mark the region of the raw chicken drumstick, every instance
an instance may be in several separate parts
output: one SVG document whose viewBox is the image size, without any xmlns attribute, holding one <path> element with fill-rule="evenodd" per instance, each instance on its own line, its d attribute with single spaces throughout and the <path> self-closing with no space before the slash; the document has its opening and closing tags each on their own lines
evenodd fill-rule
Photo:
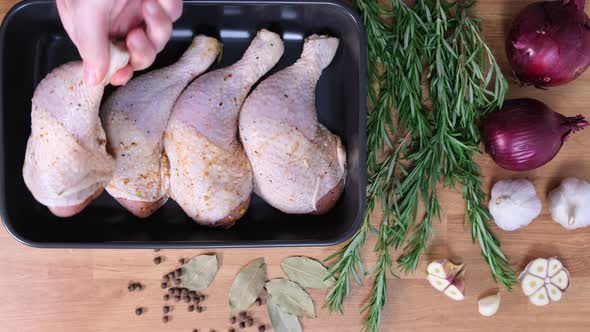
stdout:
<svg viewBox="0 0 590 332">
<path fill-rule="evenodd" d="M 283 43 L 278 35 L 266 30 L 260 30 L 240 61 L 230 66 L 208 73 L 198 78 L 182 93 L 174 107 L 164 138 L 165 150 L 170 161 L 170 184 L 171 196 L 191 218 L 201 224 L 222 227 L 230 227 L 244 214 L 249 204 L 252 188 L 252 171 L 242 147 L 237 138 L 237 131 L 239 110 L 251 87 L 278 62 L 284 50 Z"/>
<path fill-rule="evenodd" d="M 338 47 L 338 39 L 325 36 L 312 35 L 305 41 L 301 57 L 296 63 L 264 80 L 251 94 L 245 102 L 240 115 L 240 136 L 254 173 L 254 192 L 276 208 L 286 213 L 299 214 L 323 214 L 335 205 L 343 190 L 346 174 L 346 154 L 340 139 L 318 122 L 315 105 L 315 87 L 323 69 L 330 64 Z"/>
<path fill-rule="evenodd" d="M 129 211 L 138 217 L 148 217 L 166 202 L 169 196 L 169 166 L 167 158 L 163 151 L 163 135 L 174 104 L 181 93 L 192 80 L 207 70 L 217 57 L 221 49 L 221 45 L 216 39 L 204 36 L 196 36 L 188 49 L 176 63 L 167 67 L 153 71 L 132 80 L 126 85 L 120 88 L 106 101 L 101 110 L 101 114 L 108 140 L 108 151 L 115 156 L 116 164 L 114 175 L 106 190 Z"/>
<path fill-rule="evenodd" d="M 89 86 L 83 83 L 83 70 L 81 61 L 70 62 L 55 69 L 39 83 L 32 98 L 31 133 L 27 145 L 23 173 L 25 183 L 37 201 L 48 207 L 52 213 L 60 217 L 69 217 L 81 211 L 95 198 L 100 194 L 112 176 L 115 164 L 114 159 L 105 151 L 106 139 L 98 114 L 103 91 L 111 75 L 128 63 L 129 55 L 111 44 L 110 53 L 110 67 L 106 76 L 102 83 L 95 86 Z"/>
</svg>

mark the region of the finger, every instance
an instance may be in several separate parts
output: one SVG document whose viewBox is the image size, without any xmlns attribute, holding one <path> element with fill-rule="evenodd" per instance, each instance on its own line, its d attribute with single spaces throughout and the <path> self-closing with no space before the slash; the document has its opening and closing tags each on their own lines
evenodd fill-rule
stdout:
<svg viewBox="0 0 590 332">
<path fill-rule="evenodd" d="M 167 14 L 168 16 L 173 22 L 179 19 L 182 13 L 183 7 L 183 1 L 181 0 L 158 0 L 159 3 L 164 10 Z"/>
<path fill-rule="evenodd" d="M 84 64 L 84 79 L 87 84 L 94 85 L 100 83 L 104 78 L 109 66 L 109 50 L 108 29 L 106 13 L 96 8 L 80 7 L 72 21 L 72 26 L 75 30 L 74 36 L 74 40 Z"/>
<path fill-rule="evenodd" d="M 172 22 L 164 10 L 156 0 L 144 0 L 142 8 L 146 25 L 146 33 L 156 50 L 156 52 L 160 52 L 164 47 L 171 35 L 172 31 Z"/>
<path fill-rule="evenodd" d="M 115 86 L 124 85 L 132 78 L 133 74 L 133 68 L 130 66 L 132 65 L 128 65 L 123 68 L 119 70 L 113 75 L 112 74 L 110 83 Z"/>
<path fill-rule="evenodd" d="M 157 52 L 151 42 L 146 35 L 144 30 L 140 28 L 136 28 L 129 32 L 126 38 L 126 43 L 130 56 L 130 63 L 134 70 L 141 70 L 146 68 L 152 64 L 155 58 Z"/>
<path fill-rule="evenodd" d="M 58 11 L 59 16 L 63 26 L 67 33 L 73 41 L 73 27 L 71 21 L 72 15 L 73 15 L 71 6 L 69 4 L 67 0 L 57 0 L 56 3 Z"/>
<path fill-rule="evenodd" d="M 66 0 L 57 0 L 56 3 L 61 20 L 64 27 L 70 38 L 76 46 L 84 63 L 84 81 L 91 86 L 100 83 L 103 79 L 107 72 L 109 63 L 108 50 L 108 29 L 105 11 L 103 6 L 78 6 L 70 1 Z"/>
</svg>

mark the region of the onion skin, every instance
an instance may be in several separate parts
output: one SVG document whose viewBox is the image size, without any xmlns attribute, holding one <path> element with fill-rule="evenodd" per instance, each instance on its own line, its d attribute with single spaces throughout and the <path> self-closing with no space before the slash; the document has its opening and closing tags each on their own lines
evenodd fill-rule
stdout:
<svg viewBox="0 0 590 332">
<path fill-rule="evenodd" d="M 506 40 L 506 49 L 508 58 L 515 75 L 522 83 L 536 86 L 540 88 L 562 85 L 578 78 L 587 68 L 590 64 L 590 26 L 588 17 L 584 12 L 585 0 L 561 0 L 557 1 L 544 1 L 531 4 L 524 8 L 515 18 Z"/>
<path fill-rule="evenodd" d="M 580 115 L 573 117 L 566 117 L 553 111 L 546 104 L 534 99 L 525 98 L 506 101 L 501 109 L 491 113 L 485 118 L 481 128 L 481 135 L 485 150 L 499 166 L 508 170 L 517 171 L 528 171 L 539 167 L 552 160 L 559 151 L 566 138 L 571 134 L 589 125 L 587 121 Z"/>
</svg>

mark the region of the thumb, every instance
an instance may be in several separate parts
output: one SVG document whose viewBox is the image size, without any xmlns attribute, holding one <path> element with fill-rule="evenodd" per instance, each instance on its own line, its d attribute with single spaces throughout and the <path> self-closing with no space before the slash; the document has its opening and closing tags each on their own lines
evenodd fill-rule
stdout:
<svg viewBox="0 0 590 332">
<path fill-rule="evenodd" d="M 107 72 L 109 65 L 109 45 L 108 22 L 106 13 L 90 6 L 86 8 L 81 9 L 80 15 L 74 18 L 75 36 L 75 43 L 83 61 L 84 73 L 84 81 L 90 85 L 95 85 L 103 81 Z"/>
</svg>

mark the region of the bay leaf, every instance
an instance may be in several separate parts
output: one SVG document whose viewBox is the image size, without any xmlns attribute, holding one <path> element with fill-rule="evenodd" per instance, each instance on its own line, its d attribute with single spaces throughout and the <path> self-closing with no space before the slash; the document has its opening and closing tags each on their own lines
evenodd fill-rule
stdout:
<svg viewBox="0 0 590 332">
<path fill-rule="evenodd" d="M 302 328 L 300 323 L 297 317 L 288 313 L 283 310 L 277 305 L 272 301 L 268 301 L 267 309 L 269 318 L 272 328 L 274 332 L 302 332 Z"/>
<path fill-rule="evenodd" d="M 266 266 L 263 258 L 260 258 L 253 261 L 241 270 L 235 278 L 229 292 L 229 298 L 230 314 L 234 315 L 239 312 L 248 308 L 259 296 L 264 286 L 267 279 Z"/>
<path fill-rule="evenodd" d="M 208 287 L 213 280 L 218 270 L 218 263 L 216 255 L 212 254 L 213 255 L 198 255 L 191 258 L 187 263 L 182 266 L 181 282 L 180 287 L 187 288 L 191 290 L 198 291 L 202 290 Z"/>
<path fill-rule="evenodd" d="M 267 282 L 265 286 L 271 300 L 283 310 L 290 314 L 298 317 L 315 318 L 315 309 L 311 297 L 298 284 L 286 279 L 281 278 L 279 279 L 273 279 Z"/>
<path fill-rule="evenodd" d="M 336 281 L 333 277 L 329 276 L 328 270 L 321 263 L 314 259 L 302 256 L 297 256 L 293 257 L 288 257 L 282 260 L 281 266 L 286 275 L 293 281 L 305 288 L 328 288 L 334 285 Z"/>
</svg>

